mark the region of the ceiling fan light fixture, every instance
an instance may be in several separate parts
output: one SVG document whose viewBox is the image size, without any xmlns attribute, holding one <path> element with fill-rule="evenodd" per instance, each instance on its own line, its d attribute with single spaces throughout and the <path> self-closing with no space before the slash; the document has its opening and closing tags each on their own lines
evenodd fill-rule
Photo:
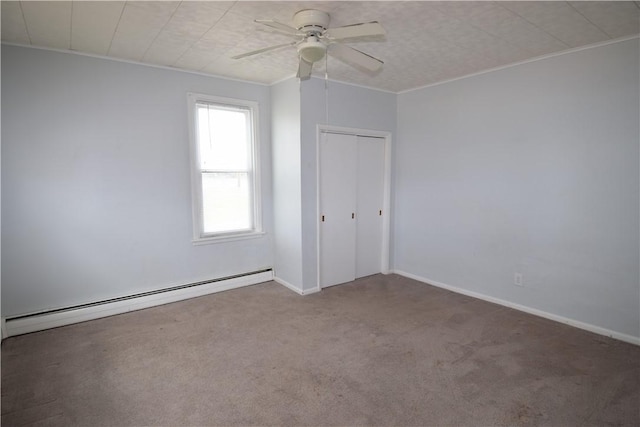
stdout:
<svg viewBox="0 0 640 427">
<path fill-rule="evenodd" d="M 303 59 L 309 63 L 313 63 L 319 61 L 325 56 L 326 52 L 326 46 L 324 43 L 320 42 L 318 38 L 314 36 L 310 36 L 304 41 L 298 45 L 297 49 L 299 54 Z"/>
</svg>

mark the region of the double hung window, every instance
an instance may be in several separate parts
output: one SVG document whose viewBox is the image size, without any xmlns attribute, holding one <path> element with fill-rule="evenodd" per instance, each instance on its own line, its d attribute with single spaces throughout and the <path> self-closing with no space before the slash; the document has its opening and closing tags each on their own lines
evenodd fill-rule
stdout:
<svg viewBox="0 0 640 427">
<path fill-rule="evenodd" d="M 261 234 L 259 178 L 257 170 L 258 162 L 257 123 L 258 108 L 257 103 L 190 93 L 188 96 L 191 133 L 193 218 L 194 222 L 194 243 L 255 236 Z"/>
</svg>

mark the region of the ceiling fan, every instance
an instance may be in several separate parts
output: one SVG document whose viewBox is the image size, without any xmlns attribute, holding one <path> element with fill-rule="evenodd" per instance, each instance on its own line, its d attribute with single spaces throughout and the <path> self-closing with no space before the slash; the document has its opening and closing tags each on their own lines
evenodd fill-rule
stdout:
<svg viewBox="0 0 640 427">
<path fill-rule="evenodd" d="M 292 42 L 268 47 L 231 57 L 235 60 L 290 46 L 296 46 L 299 57 L 299 64 L 297 77 L 303 80 L 309 79 L 311 75 L 313 64 L 325 57 L 327 53 L 354 67 L 373 72 L 377 71 L 383 66 L 383 61 L 338 41 L 347 40 L 354 41 L 360 38 L 368 38 L 378 36 L 385 36 L 386 32 L 380 23 L 376 21 L 356 24 L 333 28 L 329 28 L 330 15 L 323 11 L 312 9 L 305 9 L 294 14 L 293 23 L 295 27 L 273 20 L 255 20 L 255 22 L 297 39 Z"/>
</svg>

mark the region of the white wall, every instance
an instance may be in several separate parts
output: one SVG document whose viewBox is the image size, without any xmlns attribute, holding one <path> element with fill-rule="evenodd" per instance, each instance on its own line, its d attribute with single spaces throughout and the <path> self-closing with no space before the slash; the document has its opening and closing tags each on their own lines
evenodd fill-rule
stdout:
<svg viewBox="0 0 640 427">
<path fill-rule="evenodd" d="M 302 278 L 301 176 L 300 137 L 300 87 L 297 79 L 290 79 L 275 85 L 271 87 L 272 117 L 273 185 L 274 232 L 275 254 L 275 273 L 278 279 L 286 282 L 301 290 Z"/>
<path fill-rule="evenodd" d="M 639 44 L 635 39 L 558 56 L 398 95 L 398 133 L 396 157 L 395 268 L 420 277 L 635 337 L 640 337 L 639 208 Z M 513 286 L 514 271 L 524 274 L 524 287 Z"/>
<path fill-rule="evenodd" d="M 302 83 L 301 108 L 302 206 L 302 231 L 303 281 L 305 290 L 315 288 L 317 284 L 317 162 L 316 142 L 317 124 L 323 124 L 344 127 L 391 132 L 393 138 L 396 131 L 397 96 L 391 93 L 335 82 L 328 82 L 328 94 L 325 90 L 325 80 L 313 78 Z M 326 99 L 329 104 L 327 121 Z"/>
<path fill-rule="evenodd" d="M 2 63 L 2 314 L 8 316 L 109 298 L 207 279 L 252 271 L 273 265 L 270 129 L 270 99 L 268 87 L 169 70 L 70 54 L 26 48 L 2 46 Z M 190 91 L 256 101 L 260 104 L 260 130 L 263 214 L 266 236 L 256 239 L 200 246 L 192 245 L 191 206 L 186 94 Z"/>
</svg>

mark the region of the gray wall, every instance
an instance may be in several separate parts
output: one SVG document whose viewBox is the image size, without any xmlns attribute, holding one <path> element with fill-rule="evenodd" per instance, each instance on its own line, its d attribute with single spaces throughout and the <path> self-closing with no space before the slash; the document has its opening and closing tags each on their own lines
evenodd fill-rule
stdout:
<svg viewBox="0 0 640 427">
<path fill-rule="evenodd" d="M 328 125 L 391 132 L 393 137 L 396 131 L 397 98 L 396 94 L 335 82 L 328 82 L 328 93 L 325 92 L 325 81 L 314 78 L 302 83 L 301 108 L 302 214 L 303 281 L 305 290 L 315 288 L 317 284 L 317 170 L 316 135 L 318 124 L 327 124 L 327 116 L 326 101 L 328 97 Z"/>
<path fill-rule="evenodd" d="M 290 79 L 275 85 L 271 87 L 272 117 L 273 175 L 274 238 L 275 246 L 275 271 L 277 278 L 302 289 L 302 265 L 301 184 L 300 129 L 300 87 L 297 79 Z"/>
<path fill-rule="evenodd" d="M 554 57 L 403 94 L 398 97 L 399 112 L 395 196 L 395 268 L 414 275 L 636 337 L 640 336 L 639 217 L 639 48 L 637 39 Z M 524 287 L 513 286 L 514 271 L 524 274 Z"/>
<path fill-rule="evenodd" d="M 255 270 L 273 265 L 270 129 L 270 104 L 269 87 L 108 60 L 34 49 L 2 46 L 2 315 L 8 316 L 92 301 Z M 192 245 L 191 205 L 186 95 L 187 91 L 258 101 L 260 106 L 260 127 L 263 221 L 267 235 L 262 238 L 198 246 Z"/>
</svg>

